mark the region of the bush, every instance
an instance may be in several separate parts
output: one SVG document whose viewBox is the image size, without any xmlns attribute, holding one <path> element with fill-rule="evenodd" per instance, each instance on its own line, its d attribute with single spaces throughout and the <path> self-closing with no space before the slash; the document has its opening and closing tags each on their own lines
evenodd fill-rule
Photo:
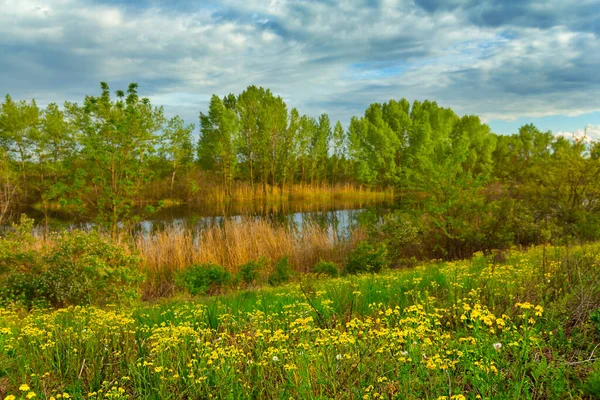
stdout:
<svg viewBox="0 0 600 400">
<path fill-rule="evenodd" d="M 388 266 L 387 255 L 385 245 L 374 246 L 366 242 L 360 242 L 354 250 L 349 255 L 346 267 L 346 272 L 350 274 L 355 274 L 367 272 L 370 273 L 377 273 Z"/>
<path fill-rule="evenodd" d="M 215 264 L 195 264 L 183 270 L 176 275 L 176 282 L 178 286 L 183 288 L 193 295 L 213 293 L 224 286 L 228 285 L 231 281 L 231 274 L 222 266 Z"/>
<path fill-rule="evenodd" d="M 267 261 L 263 256 L 257 260 L 249 262 L 240 266 L 239 265 L 239 270 L 237 275 L 237 279 L 249 285 L 255 283 L 258 279 L 260 275 L 261 270 L 265 269 Z"/>
<path fill-rule="evenodd" d="M 29 307 L 39 303 L 56 307 L 79 305 L 117 303 L 137 297 L 137 284 L 143 279 L 138 270 L 140 259 L 130 253 L 124 248 L 102 237 L 97 233 L 87 233 L 79 231 L 65 232 L 52 238 L 51 244 L 37 245 L 30 232 L 25 232 L 24 227 L 29 226 L 31 221 L 27 220 L 5 239 L 0 240 L 0 296 L 6 302 L 18 302 Z"/>
<path fill-rule="evenodd" d="M 316 264 L 312 267 L 312 272 L 316 274 L 325 275 L 332 277 L 337 277 L 339 274 L 337 265 L 334 263 L 321 260 Z"/>
<path fill-rule="evenodd" d="M 289 261 L 289 257 L 285 256 L 276 263 L 272 272 L 268 277 L 268 281 L 270 285 L 275 286 L 288 282 L 289 282 L 292 276 L 292 270 L 291 265 Z"/>
<path fill-rule="evenodd" d="M 420 233 L 419 230 L 411 220 L 409 216 L 401 213 L 394 213 L 383 216 L 380 224 L 374 224 L 368 232 L 372 242 L 385 244 L 388 255 L 388 258 L 397 265 L 402 266 L 410 266 L 414 265 L 414 260 L 421 255 Z"/>
</svg>

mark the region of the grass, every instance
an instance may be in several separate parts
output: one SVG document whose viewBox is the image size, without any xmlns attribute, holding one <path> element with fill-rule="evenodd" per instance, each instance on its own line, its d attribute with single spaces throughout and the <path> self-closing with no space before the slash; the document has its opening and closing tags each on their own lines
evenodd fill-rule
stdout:
<svg viewBox="0 0 600 400">
<path fill-rule="evenodd" d="M 246 207 L 250 204 L 283 204 L 294 201 L 313 202 L 313 206 L 319 203 L 338 201 L 367 202 L 380 202 L 393 200 L 394 192 L 392 188 L 374 188 L 348 183 L 331 184 L 327 183 L 317 184 L 299 183 L 283 187 L 268 185 L 264 193 L 261 183 L 255 183 L 253 187 L 249 182 L 241 181 L 235 181 L 232 185 L 229 195 L 222 182 L 217 181 L 213 175 L 204 171 L 191 171 L 187 177 L 178 184 L 178 188 L 174 194 L 170 193 L 168 179 L 154 181 L 148 185 L 141 197 L 158 200 L 175 196 L 196 207 L 215 208 L 226 206 Z M 184 180 L 187 184 L 183 185 Z"/>
<path fill-rule="evenodd" d="M 266 258 L 270 265 L 287 255 L 295 272 L 306 272 L 321 259 L 341 263 L 347 254 L 354 246 L 357 241 L 364 237 L 364 232 L 356 230 L 350 238 L 340 238 L 329 230 L 314 224 L 304 224 L 301 234 L 288 226 L 279 225 L 260 219 L 244 218 L 240 220 L 227 220 L 221 224 L 215 224 L 196 233 L 189 229 L 174 227 L 146 236 L 139 236 L 135 239 L 134 248 L 143 256 L 143 270 L 149 274 L 144 293 L 144 298 L 154 298 L 172 293 L 174 273 L 194 264 L 214 263 L 225 266 L 232 274 L 237 274 L 239 266 L 262 257 Z"/>
<path fill-rule="evenodd" d="M 432 263 L 409 270 L 389 271 L 379 274 L 327 279 L 306 275 L 300 281 L 281 287 L 231 293 L 214 297 L 182 298 L 155 303 L 141 303 L 129 308 L 75 307 L 53 311 L 43 310 L 24 311 L 8 308 L 0 310 L 0 395 L 24 398 L 31 392 L 39 398 L 188 399 L 213 398 L 273 398 L 524 399 L 593 398 L 600 368 L 593 353 L 600 343 L 598 328 L 588 316 L 600 307 L 600 244 L 568 249 L 553 247 L 508 252 L 502 257 L 485 257 L 479 254 L 470 260 L 445 263 Z"/>
</svg>

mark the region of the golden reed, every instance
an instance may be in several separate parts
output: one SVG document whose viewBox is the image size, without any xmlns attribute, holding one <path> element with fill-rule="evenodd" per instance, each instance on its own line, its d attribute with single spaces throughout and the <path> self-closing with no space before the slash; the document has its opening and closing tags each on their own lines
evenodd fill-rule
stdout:
<svg viewBox="0 0 600 400">
<path fill-rule="evenodd" d="M 294 270 L 298 272 L 309 272 L 314 264 L 321 260 L 342 262 L 349 250 L 355 246 L 356 242 L 364 237 L 364 232 L 357 230 L 348 238 L 340 238 L 329 229 L 320 227 L 314 224 L 304 224 L 301 234 L 294 229 L 269 222 L 248 217 L 237 221 L 231 220 L 205 228 L 195 233 L 191 229 L 171 227 L 147 236 L 137 236 L 134 240 L 134 247 L 144 259 L 143 266 L 148 272 L 148 280 L 145 291 L 145 297 L 156 297 L 165 295 L 173 291 L 173 277 L 175 272 L 193 264 L 214 263 L 222 265 L 235 275 L 239 266 L 262 257 L 266 258 L 270 265 L 287 255 Z"/>
</svg>

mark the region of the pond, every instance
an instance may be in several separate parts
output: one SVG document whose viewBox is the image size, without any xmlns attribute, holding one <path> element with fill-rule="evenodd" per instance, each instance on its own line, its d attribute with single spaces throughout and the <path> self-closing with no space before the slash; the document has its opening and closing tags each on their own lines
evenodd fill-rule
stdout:
<svg viewBox="0 0 600 400">
<path fill-rule="evenodd" d="M 249 218 L 287 226 L 300 234 L 305 226 L 315 224 L 340 237 L 345 237 L 366 218 L 367 212 L 378 216 L 387 212 L 392 206 L 392 202 L 379 200 L 347 201 L 330 200 L 325 202 L 291 201 L 263 204 L 253 203 L 241 204 L 237 203 L 208 207 L 193 207 L 185 205 L 176 205 L 163 208 L 151 215 L 145 215 L 139 210 L 140 222 L 133 228 L 134 232 L 145 236 L 155 231 L 173 227 L 198 231 L 210 226 L 222 224 L 226 221 L 242 221 Z M 77 219 L 55 213 L 50 217 L 50 226 L 51 230 L 60 229 L 91 229 L 95 226 L 93 222 Z M 33 218 L 41 225 L 44 220 L 44 215 L 38 211 L 32 209 L 25 211 L 27 215 Z"/>
</svg>

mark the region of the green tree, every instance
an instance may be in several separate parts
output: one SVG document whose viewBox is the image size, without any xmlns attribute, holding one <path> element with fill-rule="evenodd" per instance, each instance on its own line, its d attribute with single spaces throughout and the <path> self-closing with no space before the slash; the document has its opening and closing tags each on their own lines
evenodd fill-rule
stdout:
<svg viewBox="0 0 600 400">
<path fill-rule="evenodd" d="M 175 116 L 168 121 L 160 138 L 160 152 L 163 157 L 171 163 L 171 169 L 170 188 L 169 192 L 172 199 L 176 174 L 183 169 L 184 171 L 190 166 L 193 161 L 193 148 L 191 135 L 195 128 L 194 124 L 186 125 L 182 118 Z"/>
<path fill-rule="evenodd" d="M 102 94 L 97 97 L 87 95 L 82 106 L 70 103 L 68 107 L 78 129 L 83 166 L 82 177 L 85 182 L 85 189 L 81 193 L 86 203 L 94 209 L 97 224 L 108 229 L 113 237 L 117 237 L 120 229 L 128 227 L 141 218 L 133 209 L 143 185 L 149 181 L 153 174 L 146 160 L 155 149 L 160 138 L 159 133 L 164 123 L 163 110 L 152 106 L 149 100 L 138 96 L 138 86 L 134 83 L 130 84 L 126 93 L 117 90 L 117 100 L 112 100 L 107 83 L 101 83 Z M 154 207 L 147 207 L 146 212 L 154 212 Z"/>
<path fill-rule="evenodd" d="M 332 174 L 331 183 L 333 184 L 337 183 L 340 179 L 340 175 L 346 176 L 341 171 L 346 163 L 347 152 L 346 144 L 346 137 L 345 132 L 341 123 L 337 121 L 332 134 L 333 150 L 333 157 Z"/>
<path fill-rule="evenodd" d="M 198 155 L 199 161 L 204 168 L 220 171 L 227 195 L 231 195 L 232 185 L 234 179 L 237 164 L 236 145 L 239 141 L 237 137 L 239 130 L 239 121 L 235 111 L 225 106 L 225 102 L 217 96 L 213 95 L 210 102 L 208 114 L 200 114 L 201 135 L 198 147 Z"/>
<path fill-rule="evenodd" d="M 5 98 L 5 102 L 0 105 L 0 144 L 5 150 L 9 157 L 17 161 L 20 166 L 21 179 L 20 186 L 27 197 L 26 163 L 32 158 L 32 146 L 38 134 L 40 115 L 40 111 L 34 99 L 29 103 L 24 101 L 14 102 L 8 94 Z"/>
</svg>

